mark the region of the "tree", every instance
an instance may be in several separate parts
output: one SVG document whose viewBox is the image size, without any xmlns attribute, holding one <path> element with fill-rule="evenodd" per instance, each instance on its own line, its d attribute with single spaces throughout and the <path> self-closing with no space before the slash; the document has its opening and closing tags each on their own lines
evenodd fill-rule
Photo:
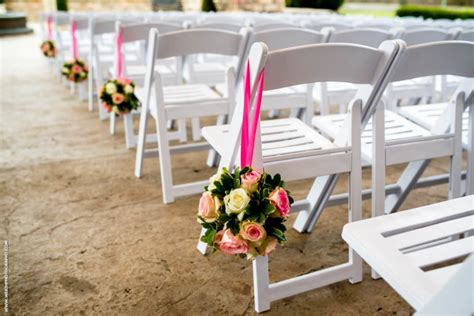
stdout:
<svg viewBox="0 0 474 316">
<path fill-rule="evenodd" d="M 204 12 L 208 12 L 212 11 L 216 12 L 217 10 L 217 9 L 213 1 L 214 0 L 202 0 L 201 9 Z"/>
</svg>

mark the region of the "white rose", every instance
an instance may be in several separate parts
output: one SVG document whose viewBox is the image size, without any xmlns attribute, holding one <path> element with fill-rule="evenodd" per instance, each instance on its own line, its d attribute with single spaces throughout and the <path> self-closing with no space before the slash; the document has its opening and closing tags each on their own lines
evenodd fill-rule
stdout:
<svg viewBox="0 0 474 316">
<path fill-rule="evenodd" d="M 221 183 L 221 177 L 223 173 L 222 168 L 219 172 L 211 177 L 210 176 L 209 182 L 208 191 L 212 191 L 212 190 L 216 189 L 216 187 L 214 183 L 217 182 Z"/>
<path fill-rule="evenodd" d="M 126 94 L 130 94 L 134 92 L 134 89 L 132 85 L 129 84 L 124 87 L 124 91 Z"/>
<path fill-rule="evenodd" d="M 242 213 L 243 215 L 243 212 L 249 203 L 250 202 L 250 198 L 247 194 L 245 190 L 241 188 L 233 190 L 228 194 L 228 195 L 224 197 L 224 201 L 226 209 L 226 213 L 229 214 L 233 213 L 238 214 Z"/>
<path fill-rule="evenodd" d="M 69 73 L 69 69 L 67 67 L 63 67 L 62 69 L 62 73 Z"/>
<path fill-rule="evenodd" d="M 109 93 L 110 95 L 116 92 L 117 92 L 117 88 L 115 84 L 111 82 L 110 82 L 106 84 L 105 89 L 108 95 Z"/>
</svg>

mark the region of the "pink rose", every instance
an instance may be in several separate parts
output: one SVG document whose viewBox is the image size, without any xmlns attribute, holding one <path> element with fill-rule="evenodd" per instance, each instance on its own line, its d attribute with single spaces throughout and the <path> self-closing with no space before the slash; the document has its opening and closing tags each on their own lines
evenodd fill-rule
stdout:
<svg viewBox="0 0 474 316">
<path fill-rule="evenodd" d="M 279 187 L 278 187 L 270 194 L 269 198 L 270 202 L 274 205 L 279 212 L 282 217 L 287 217 L 290 211 L 290 205 L 288 196 L 286 192 L 283 188 Z"/>
<path fill-rule="evenodd" d="M 72 68 L 72 72 L 76 73 L 80 73 L 82 72 L 82 68 L 78 65 L 74 65 Z"/>
<path fill-rule="evenodd" d="M 109 106 L 106 102 L 102 102 L 102 106 L 107 112 L 111 112 L 111 108 L 112 109 L 110 105 Z"/>
<path fill-rule="evenodd" d="M 124 85 L 124 86 L 129 84 L 133 81 L 127 78 L 123 77 L 122 78 L 118 78 L 117 81 L 120 84 Z"/>
<path fill-rule="evenodd" d="M 249 248 L 246 242 L 238 237 L 233 235 L 230 229 L 228 229 L 223 232 L 222 237 L 216 235 L 217 245 L 220 250 L 224 253 L 228 255 L 239 254 L 244 254 L 248 252 Z"/>
<path fill-rule="evenodd" d="M 219 214 L 219 209 L 221 205 L 220 201 L 217 197 L 213 197 L 211 193 L 209 192 L 203 192 L 203 193 L 200 199 L 199 204 L 198 215 L 203 218 L 206 222 L 213 222 L 218 218 Z"/>
<path fill-rule="evenodd" d="M 257 243 L 258 244 L 262 242 L 266 237 L 266 232 L 263 226 L 256 222 L 244 222 L 241 226 L 240 235 L 245 239 L 253 243 Z"/>
<path fill-rule="evenodd" d="M 71 81 L 75 81 L 75 77 L 73 73 L 72 72 L 69 76 L 69 80 Z"/>
<path fill-rule="evenodd" d="M 258 183 L 261 177 L 261 174 L 257 171 L 251 171 L 241 176 L 241 188 L 245 189 L 248 193 L 252 193 L 256 191 L 258 188 Z"/>
<path fill-rule="evenodd" d="M 114 104 L 121 104 L 124 100 L 124 96 L 122 94 L 118 93 L 114 93 L 112 96 L 112 100 Z"/>
</svg>

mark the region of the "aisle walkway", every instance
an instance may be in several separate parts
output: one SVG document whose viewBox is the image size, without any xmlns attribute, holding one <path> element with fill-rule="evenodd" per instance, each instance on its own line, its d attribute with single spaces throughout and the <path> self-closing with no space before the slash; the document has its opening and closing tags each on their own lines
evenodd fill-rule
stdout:
<svg viewBox="0 0 474 316">
<path fill-rule="evenodd" d="M 37 38 L 30 36 L 0 39 L 0 98 L 1 102 L 0 167 L 0 191 L 1 239 L 10 242 L 10 309 L 16 314 L 145 314 L 204 315 L 215 313 L 254 314 L 251 286 L 251 263 L 218 254 L 208 257 L 201 257 L 194 248 L 200 229 L 195 219 L 198 196 L 181 199 L 171 206 L 163 206 L 159 185 L 159 168 L 157 159 L 146 161 L 144 178 L 138 181 L 133 175 L 134 152 L 125 149 L 120 126 L 117 137 L 109 136 L 107 122 L 98 122 L 97 113 L 87 113 L 87 104 L 76 99 L 53 75 L 47 61 L 40 55 Z M 411 308 L 383 282 L 371 280 L 365 266 L 365 281 L 357 286 L 344 282 L 274 303 L 269 314 L 284 315 L 388 314 L 393 312 L 409 313 Z M 290 230 L 287 246 L 276 251 L 270 262 L 272 281 L 344 261 L 346 247 L 340 237 L 340 229 L 347 218 L 345 207 L 336 207 L 325 212 L 313 235 L 300 235 Z M 204 178 L 213 172 L 205 167 L 203 154 L 180 156 L 175 162 L 178 179 Z M 446 197 L 446 186 L 416 191 L 404 208 L 442 200 Z M 298 198 L 304 195 L 308 182 L 290 183 L 290 188 Z M 337 191 L 346 189 L 343 182 Z M 365 173 L 366 183 L 371 176 Z M 440 168 L 430 168 L 436 173 Z"/>
</svg>

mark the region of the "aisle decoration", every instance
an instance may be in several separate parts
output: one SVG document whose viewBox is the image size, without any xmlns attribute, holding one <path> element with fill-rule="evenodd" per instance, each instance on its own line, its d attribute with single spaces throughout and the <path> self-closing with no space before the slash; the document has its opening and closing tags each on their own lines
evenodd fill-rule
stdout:
<svg viewBox="0 0 474 316">
<path fill-rule="evenodd" d="M 274 176 L 251 167 L 259 119 L 263 86 L 263 70 L 258 81 L 258 90 L 253 118 L 250 131 L 248 117 L 250 98 L 250 68 L 248 63 L 244 79 L 245 83 L 244 96 L 244 110 L 242 123 L 241 144 L 241 168 L 237 167 L 232 172 L 223 167 L 216 175 L 210 178 L 209 186 L 205 187 L 205 191 L 200 198 L 198 212 L 198 221 L 207 231 L 200 239 L 211 247 L 214 252 L 218 250 L 228 255 L 238 255 L 253 261 L 258 255 L 266 256 L 273 252 L 278 244 L 283 244 L 286 240 L 284 223 L 287 219 L 293 202 L 290 192 L 285 189 L 285 184 L 278 173 Z"/>
<path fill-rule="evenodd" d="M 40 47 L 42 52 L 46 57 L 50 58 L 54 58 L 56 55 L 56 50 L 54 42 L 52 39 L 52 18 L 50 15 L 47 19 L 47 39 L 43 41 Z"/>
<path fill-rule="evenodd" d="M 117 59 L 116 68 L 116 79 L 107 80 L 102 87 L 100 91 L 100 98 L 103 107 L 108 113 L 112 112 L 118 115 L 126 114 L 137 109 L 142 104 L 135 94 L 135 85 L 133 81 L 127 78 L 122 76 L 122 66 L 123 68 L 122 51 L 123 31 L 120 27 L 116 40 L 116 61 Z"/>
<path fill-rule="evenodd" d="M 87 79 L 89 70 L 87 65 L 84 60 L 78 58 L 78 52 L 77 54 L 78 47 L 76 35 L 76 22 L 73 20 L 71 23 L 71 39 L 72 55 L 73 59 L 64 63 L 61 73 L 70 81 L 77 83 L 79 83 Z"/>
</svg>

